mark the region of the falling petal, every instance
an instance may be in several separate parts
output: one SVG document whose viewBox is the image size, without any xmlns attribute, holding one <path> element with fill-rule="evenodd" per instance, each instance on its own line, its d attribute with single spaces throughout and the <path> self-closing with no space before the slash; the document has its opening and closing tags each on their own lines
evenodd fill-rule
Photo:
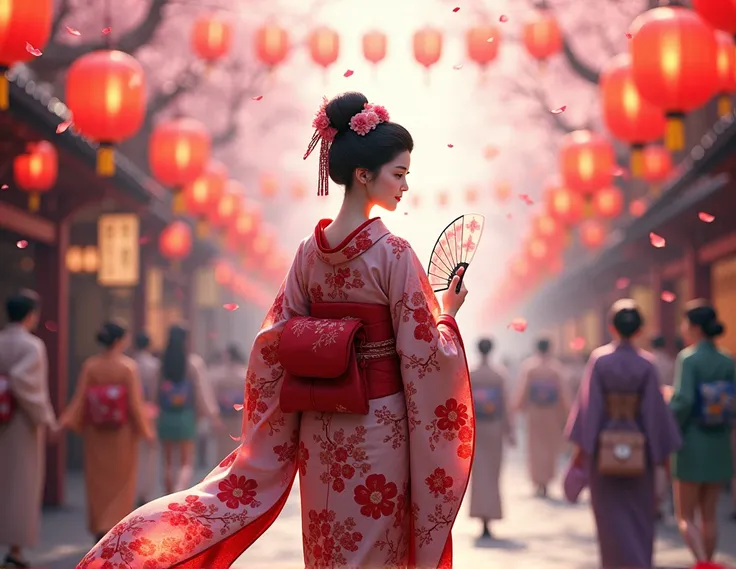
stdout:
<svg viewBox="0 0 736 569">
<path fill-rule="evenodd" d="M 616 177 L 622 177 L 627 178 L 628 174 L 626 170 L 620 166 L 615 166 L 612 171 L 612 175 Z"/>
<path fill-rule="evenodd" d="M 669 303 L 673 302 L 676 298 L 676 294 L 670 291 L 663 291 L 660 297 L 662 301 Z"/>
<path fill-rule="evenodd" d="M 244 407 L 244 405 L 242 404 L 234 404 L 233 407 L 235 411 L 242 411 Z"/>
<path fill-rule="evenodd" d="M 487 43 L 491 43 L 493 42 L 495 38 L 493 37 L 489 37 L 486 41 Z"/>
<path fill-rule="evenodd" d="M 618 290 L 622 290 L 627 288 L 628 287 L 630 283 L 630 279 L 626 277 L 622 277 L 616 280 L 616 287 Z"/>
<path fill-rule="evenodd" d="M 508 17 L 505 15 L 501 15 L 499 19 L 500 22 L 503 23 L 508 22 Z"/>
<path fill-rule="evenodd" d="M 507 327 L 512 329 L 518 332 L 523 332 L 526 330 L 528 323 L 524 318 L 518 317 L 513 319 Z"/>
<path fill-rule="evenodd" d="M 26 42 L 26 51 L 30 54 L 36 57 L 40 57 L 42 55 L 42 51 L 33 47 L 30 43 Z"/>
<path fill-rule="evenodd" d="M 570 343 L 570 349 L 574 351 L 582 351 L 585 347 L 585 339 L 581 337 L 575 337 Z"/>
<path fill-rule="evenodd" d="M 403 215 L 406 215 L 404 216 L 408 215 L 408 212 L 404 212 Z"/>
<path fill-rule="evenodd" d="M 345 71 L 344 76 L 345 78 L 352 76 L 354 73 L 354 71 L 350 69 L 349 69 Z"/>
<path fill-rule="evenodd" d="M 633 37 L 634 36 L 630 33 L 626 33 L 625 36 L 628 39 L 632 39 Z"/>
<path fill-rule="evenodd" d="M 705 212 L 700 212 L 699 211 L 698 216 L 700 220 L 706 223 L 711 223 L 715 220 L 715 216 L 712 215 Z"/>
<path fill-rule="evenodd" d="M 102 30 L 102 34 L 105 35 L 109 35 L 111 32 L 111 27 L 107 27 L 103 29 Z"/>
<path fill-rule="evenodd" d="M 666 240 L 662 237 L 656 234 L 657 233 L 649 232 L 650 243 L 656 248 L 663 248 L 666 244 Z"/>
<path fill-rule="evenodd" d="M 460 7 L 455 7 L 452 11 L 455 13 L 457 13 L 460 9 Z"/>
<path fill-rule="evenodd" d="M 20 240 L 16 242 L 16 244 L 17 248 L 22 249 L 23 249 L 27 248 L 28 244 L 28 241 L 24 240 Z"/>
<path fill-rule="evenodd" d="M 10 187 L 6 184 L 2 184 L 4 185 L 0 186 L 0 190 L 6 190 Z"/>
<path fill-rule="evenodd" d="M 521 200 L 525 202 L 525 204 L 529 205 L 533 205 L 534 201 L 532 200 L 528 194 L 520 194 L 519 197 Z"/>
<path fill-rule="evenodd" d="M 258 95 L 260 96 L 256 96 L 252 97 L 252 100 L 257 101 L 259 101 L 263 99 L 263 95 Z"/>
<path fill-rule="evenodd" d="M 57 332 L 58 330 L 58 326 L 56 322 L 52 321 L 49 321 L 45 322 L 44 326 L 48 331 L 53 332 Z"/>
<path fill-rule="evenodd" d="M 229 437 L 234 441 L 240 441 L 242 438 L 242 436 L 236 437 L 230 434 L 229 433 Z"/>
<path fill-rule="evenodd" d="M 561 106 L 561 107 L 550 111 L 551 113 L 556 115 L 561 114 L 567 109 L 566 105 Z"/>
<path fill-rule="evenodd" d="M 463 64 L 460 63 L 453 66 L 454 71 L 455 70 L 459 70 L 463 68 Z"/>
<path fill-rule="evenodd" d="M 227 303 L 229 304 L 224 304 L 223 307 L 225 309 L 228 311 L 232 312 L 238 309 L 239 307 L 239 305 L 234 303 Z"/>
<path fill-rule="evenodd" d="M 75 36 L 81 36 L 81 33 L 77 30 L 68 26 L 66 26 L 66 29 L 69 34 Z"/>
<path fill-rule="evenodd" d="M 73 120 L 68 120 L 59 124 L 56 129 L 56 133 L 59 134 L 63 133 L 73 124 Z"/>
<path fill-rule="evenodd" d="M 454 144 L 447 144 L 448 149 L 449 148 L 453 148 L 454 146 Z"/>
</svg>

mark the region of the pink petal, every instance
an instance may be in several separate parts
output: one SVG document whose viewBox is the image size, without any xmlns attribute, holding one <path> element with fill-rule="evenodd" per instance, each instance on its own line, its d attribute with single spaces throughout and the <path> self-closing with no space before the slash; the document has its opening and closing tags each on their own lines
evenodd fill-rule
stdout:
<svg viewBox="0 0 736 569">
<path fill-rule="evenodd" d="M 46 321 L 48 322 L 45 322 L 44 326 L 48 331 L 53 332 L 57 332 L 58 330 L 58 326 L 56 322 L 50 321 Z"/>
<path fill-rule="evenodd" d="M 628 39 L 632 39 L 633 37 L 634 36 L 630 33 L 626 33 L 625 36 Z"/>
<path fill-rule="evenodd" d="M 629 175 L 628 171 L 620 166 L 615 166 L 612 171 L 612 175 L 616 177 L 621 177 L 625 179 L 629 179 Z"/>
<path fill-rule="evenodd" d="M 676 298 L 676 297 L 675 293 L 668 291 L 663 291 L 660 297 L 662 301 L 669 303 L 673 302 Z"/>
<path fill-rule="evenodd" d="M 665 239 L 655 233 L 650 232 L 649 236 L 651 244 L 656 248 L 661 248 L 665 247 L 666 243 Z"/>
<path fill-rule="evenodd" d="M 453 66 L 454 71 L 455 70 L 459 70 L 463 68 L 463 64 L 457 64 Z"/>
<path fill-rule="evenodd" d="M 518 332 L 524 332 L 528 325 L 527 321 L 524 318 L 518 317 L 513 319 L 507 327 L 512 329 Z"/>
<path fill-rule="evenodd" d="M 242 404 L 234 404 L 233 407 L 235 411 L 242 411 L 244 407 L 244 405 Z"/>
<path fill-rule="evenodd" d="M 2 184 L 4 185 L 0 186 L 0 190 L 6 190 L 10 187 L 6 184 Z"/>
<path fill-rule="evenodd" d="M 534 203 L 534 201 L 526 194 L 521 194 L 520 193 L 519 198 L 523 201 L 528 205 L 533 205 Z"/>
<path fill-rule="evenodd" d="M 42 55 L 42 51 L 33 47 L 30 43 L 26 42 L 26 51 L 30 54 L 36 57 L 40 57 Z"/>
<path fill-rule="evenodd" d="M 263 99 L 263 95 L 258 95 L 260 96 L 256 96 L 252 97 L 252 100 L 257 101 L 259 101 Z"/>
<path fill-rule="evenodd" d="M 229 304 L 224 304 L 223 307 L 225 309 L 228 311 L 232 312 L 238 309 L 239 307 L 239 305 L 234 303 L 227 303 Z"/>
<path fill-rule="evenodd" d="M 354 73 L 354 71 L 350 69 L 349 69 L 345 71 L 344 76 L 345 78 L 352 76 Z"/>
<path fill-rule="evenodd" d="M 508 22 L 508 17 L 505 15 L 501 15 L 499 19 L 500 22 L 503 23 Z"/>
<path fill-rule="evenodd" d="M 58 134 L 64 133 L 73 123 L 73 120 L 67 120 L 57 125 L 56 132 Z"/>
<path fill-rule="evenodd" d="M 233 435 L 229 434 L 229 437 L 234 441 L 240 441 L 242 439 L 242 435 L 238 437 L 234 437 Z"/>
<path fill-rule="evenodd" d="M 630 282 L 630 279 L 626 277 L 622 277 L 616 280 L 616 288 L 620 290 L 625 289 L 629 286 Z"/>
<path fill-rule="evenodd" d="M 447 144 L 448 149 L 449 148 L 453 148 L 455 146 L 452 144 Z"/>
<path fill-rule="evenodd" d="M 452 11 L 455 13 L 457 13 L 460 9 L 460 7 L 455 7 Z"/>
<path fill-rule="evenodd" d="M 706 223 L 711 223 L 715 220 L 715 216 L 712 215 L 705 212 L 700 212 L 699 211 L 698 216 L 700 220 Z"/>
<path fill-rule="evenodd" d="M 107 35 L 111 33 L 111 27 L 107 27 L 103 29 L 101 31 L 103 35 Z"/>
<path fill-rule="evenodd" d="M 66 26 L 66 29 L 69 34 L 75 36 L 81 36 L 81 33 L 77 30 L 68 26 Z"/>
<path fill-rule="evenodd" d="M 20 240 L 16 242 L 16 244 L 17 248 L 21 249 L 25 249 L 28 245 L 28 241 L 24 240 Z"/>
<path fill-rule="evenodd" d="M 551 113 L 557 115 L 563 113 L 566 109 L 567 108 L 566 105 L 564 105 L 557 109 L 555 109 L 550 111 Z"/>
</svg>

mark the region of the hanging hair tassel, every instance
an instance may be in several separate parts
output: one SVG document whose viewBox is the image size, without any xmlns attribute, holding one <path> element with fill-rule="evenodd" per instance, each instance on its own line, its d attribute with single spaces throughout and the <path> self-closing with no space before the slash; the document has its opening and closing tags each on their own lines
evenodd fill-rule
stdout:
<svg viewBox="0 0 736 569">
<path fill-rule="evenodd" d="M 329 188 L 329 152 L 331 141 L 326 139 L 318 128 L 314 134 L 303 157 L 306 160 L 320 142 L 318 181 L 317 196 L 327 196 Z"/>
</svg>

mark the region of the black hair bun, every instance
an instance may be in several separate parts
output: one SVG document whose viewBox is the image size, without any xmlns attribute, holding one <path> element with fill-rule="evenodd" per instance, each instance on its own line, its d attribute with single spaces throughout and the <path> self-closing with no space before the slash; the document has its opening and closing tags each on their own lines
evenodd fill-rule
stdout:
<svg viewBox="0 0 736 569">
<path fill-rule="evenodd" d="M 348 131 L 350 127 L 350 122 L 353 117 L 363 111 L 365 106 L 368 102 L 366 96 L 358 92 L 347 92 L 336 96 L 327 103 L 325 111 L 330 121 L 331 126 L 335 128 L 340 133 Z"/>
<path fill-rule="evenodd" d="M 114 342 L 112 336 L 106 328 L 97 333 L 96 338 L 97 342 L 103 346 L 110 347 Z"/>
<path fill-rule="evenodd" d="M 720 322 L 716 320 L 710 320 L 703 325 L 703 330 L 705 334 L 709 337 L 717 337 L 723 334 L 725 330 L 724 325 Z"/>
</svg>

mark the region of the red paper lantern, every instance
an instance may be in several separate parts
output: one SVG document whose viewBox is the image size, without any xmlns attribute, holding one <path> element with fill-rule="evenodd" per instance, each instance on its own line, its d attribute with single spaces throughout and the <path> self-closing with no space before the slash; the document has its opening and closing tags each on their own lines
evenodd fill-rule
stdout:
<svg viewBox="0 0 736 569">
<path fill-rule="evenodd" d="M 658 145 L 648 145 L 643 152 L 643 179 L 648 182 L 654 184 L 664 182 L 671 174 L 673 165 L 671 153 L 665 147 Z"/>
<path fill-rule="evenodd" d="M 552 185 L 547 190 L 546 200 L 548 213 L 564 226 L 569 227 L 578 223 L 582 219 L 584 203 L 581 195 L 564 186 L 558 185 Z"/>
<path fill-rule="evenodd" d="M 610 186 L 600 190 L 593 196 L 593 206 L 595 214 L 600 217 L 610 219 L 618 217 L 622 213 L 624 205 L 624 196 L 620 189 L 614 186 Z"/>
<path fill-rule="evenodd" d="M 444 207 L 448 205 L 449 201 L 448 193 L 443 191 L 438 194 L 438 204 L 440 207 Z"/>
<path fill-rule="evenodd" d="M 442 53 L 443 39 L 441 31 L 429 27 L 416 31 L 413 37 L 413 51 L 416 61 L 427 69 L 438 62 Z"/>
<path fill-rule="evenodd" d="M 365 34 L 362 39 L 362 45 L 364 57 L 370 62 L 375 65 L 382 61 L 385 58 L 387 50 L 387 36 L 383 32 L 377 31 L 370 31 Z"/>
<path fill-rule="evenodd" d="M 192 247 L 192 233 L 189 225 L 182 221 L 175 221 L 166 227 L 159 236 L 159 250 L 162 256 L 169 260 L 177 262 L 183 260 L 190 254 Z"/>
<path fill-rule="evenodd" d="M 533 233 L 537 236 L 549 242 L 558 240 L 562 233 L 562 228 L 559 222 L 550 214 L 544 213 L 544 214 L 536 216 L 532 219 Z"/>
<path fill-rule="evenodd" d="M 307 189 L 305 183 L 301 181 L 295 181 L 292 185 L 292 189 L 291 194 L 292 198 L 297 200 L 301 200 L 305 198 L 307 194 Z"/>
<path fill-rule="evenodd" d="M 225 185 L 224 191 L 217 203 L 215 207 L 210 210 L 208 219 L 213 226 L 220 229 L 226 228 L 229 224 L 234 223 L 239 213 L 243 197 L 246 191 L 240 183 L 234 180 L 228 180 Z"/>
<path fill-rule="evenodd" d="M 736 90 L 736 47 L 733 37 L 722 31 L 717 31 L 716 36 L 718 45 L 717 58 L 717 70 L 718 74 L 717 85 L 717 93 L 719 94 L 718 105 L 718 112 L 719 116 L 724 117 L 730 114 L 732 110 L 731 96 Z"/>
<path fill-rule="evenodd" d="M 183 191 L 183 198 L 187 212 L 198 220 L 197 228 L 199 236 L 203 238 L 207 233 L 207 225 L 205 220 L 217 206 L 224 192 L 227 181 L 228 170 L 222 163 L 213 160 L 207 166 L 202 174 L 195 180 L 186 186 Z"/>
<path fill-rule="evenodd" d="M 725 32 L 732 36 L 736 36 L 736 1 L 732 0 L 692 0 L 693 9 L 706 21 L 712 26 L 717 29 Z"/>
<path fill-rule="evenodd" d="M 260 182 L 261 195 L 265 198 L 274 198 L 278 193 L 278 181 L 274 175 L 270 174 L 262 174 Z"/>
<path fill-rule="evenodd" d="M 51 34 L 53 18 L 53 0 L 4 0 L 0 6 L 0 110 L 6 110 L 9 106 L 9 86 L 5 73 L 6 69 L 17 63 L 25 62 L 34 58 L 34 54 L 29 52 L 27 45 L 42 52 L 45 48 Z"/>
<path fill-rule="evenodd" d="M 470 205 L 471 205 L 477 202 L 478 196 L 478 191 L 475 187 L 471 187 L 466 190 L 466 203 Z"/>
<path fill-rule="evenodd" d="M 606 230 L 603 224 L 597 220 L 590 219 L 583 222 L 579 229 L 580 240 L 588 249 L 596 249 L 603 245 L 606 237 Z"/>
<path fill-rule="evenodd" d="M 667 118 L 666 146 L 671 150 L 678 151 L 684 149 L 685 139 L 683 122 L 684 114 L 699 107 L 708 101 L 714 93 L 718 83 L 717 56 L 717 43 L 714 30 L 693 11 L 680 7 L 659 7 L 645 12 L 633 22 L 630 32 L 633 36 L 631 47 L 633 78 L 640 95 L 665 111 Z"/>
<path fill-rule="evenodd" d="M 240 213 L 236 216 L 233 224 L 229 226 L 227 236 L 227 248 L 234 252 L 242 251 L 244 247 L 256 232 L 260 224 L 260 215 L 254 207 L 245 207 L 241 201 Z"/>
<path fill-rule="evenodd" d="M 543 10 L 537 12 L 535 18 L 524 25 L 523 34 L 523 42 L 529 54 L 536 59 L 542 61 L 560 52 L 563 44 L 561 31 L 556 19 L 552 13 L 548 11 Z"/>
<path fill-rule="evenodd" d="M 156 125 L 152 133 L 149 144 L 149 164 L 154 177 L 162 184 L 174 188 L 174 212 L 178 214 L 182 213 L 184 209 L 181 188 L 185 185 L 192 182 L 203 173 L 210 158 L 211 146 L 211 137 L 205 126 L 198 121 L 188 118 L 179 118 L 162 122 Z"/>
<path fill-rule="evenodd" d="M 560 149 L 560 169 L 564 184 L 569 188 L 584 195 L 589 195 L 597 190 L 610 184 L 615 163 L 613 148 L 609 141 L 600 135 L 586 130 L 571 132 L 563 138 Z"/>
<path fill-rule="evenodd" d="M 309 41 L 309 51 L 314 62 L 326 69 L 338 59 L 340 42 L 339 41 L 339 35 L 333 30 L 327 27 L 322 26 L 315 29 L 310 36 Z"/>
<path fill-rule="evenodd" d="M 630 169 L 633 177 L 640 177 L 642 172 L 642 150 L 644 145 L 662 138 L 665 133 L 666 121 L 662 110 L 641 97 L 634 82 L 630 54 L 620 54 L 612 59 L 601 72 L 600 81 L 602 112 L 604 120 L 609 131 L 613 136 L 631 145 Z"/>
<path fill-rule="evenodd" d="M 83 55 L 72 64 L 67 72 L 66 97 L 66 104 L 72 112 L 75 126 L 81 134 L 99 143 L 97 163 L 97 171 L 100 176 L 111 177 L 115 172 L 114 152 L 112 145 L 123 141 L 135 135 L 143 124 L 146 113 L 146 95 L 144 71 L 136 59 L 129 55 L 120 51 L 100 50 Z"/>
<path fill-rule="evenodd" d="M 289 41 L 288 32 L 279 26 L 272 24 L 266 24 L 257 30 L 254 38 L 256 55 L 260 62 L 269 67 L 272 68 L 282 63 L 287 57 L 289 50 Z"/>
<path fill-rule="evenodd" d="M 484 68 L 497 57 L 501 39 L 500 31 L 495 26 L 487 25 L 481 25 L 468 29 L 466 36 L 467 57 Z"/>
<path fill-rule="evenodd" d="M 40 207 L 40 194 L 49 191 L 56 183 L 58 171 L 58 156 L 55 147 L 46 141 L 28 144 L 27 153 L 15 157 L 13 166 L 14 178 L 16 184 L 25 191 L 30 192 L 29 201 L 29 211 L 36 212 Z"/>
<path fill-rule="evenodd" d="M 232 45 L 232 25 L 230 21 L 223 16 L 210 14 L 198 18 L 195 22 L 192 34 L 192 48 L 196 55 L 210 64 L 224 57 L 230 52 Z"/>
</svg>

